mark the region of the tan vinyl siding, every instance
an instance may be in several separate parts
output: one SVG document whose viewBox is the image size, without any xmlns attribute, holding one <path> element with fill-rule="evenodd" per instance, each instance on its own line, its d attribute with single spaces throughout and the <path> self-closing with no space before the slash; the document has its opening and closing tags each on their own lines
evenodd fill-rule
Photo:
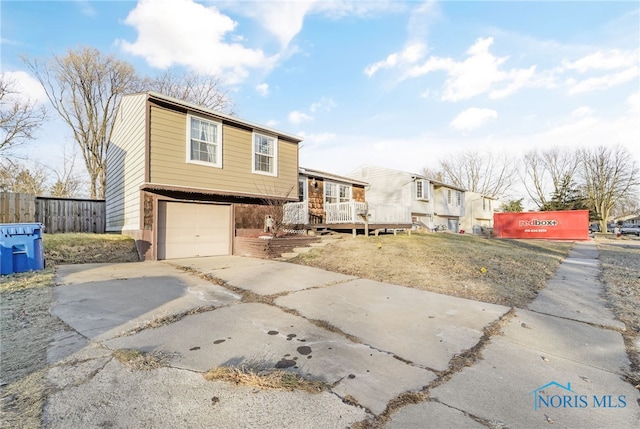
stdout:
<svg viewBox="0 0 640 429">
<path fill-rule="evenodd" d="M 120 232 L 124 230 L 136 230 L 140 228 L 140 198 L 139 185 L 144 182 L 145 154 L 145 116 L 146 94 L 123 96 L 114 125 L 112 136 L 107 153 L 107 187 L 105 196 L 106 202 L 106 232 Z"/>
<path fill-rule="evenodd" d="M 278 140 L 278 178 L 252 173 L 252 131 L 224 124 L 222 128 L 222 168 L 191 163 L 187 162 L 187 115 L 152 105 L 151 114 L 150 181 L 153 183 L 249 194 L 261 195 L 284 194 L 293 186 L 292 194 L 295 198 L 297 190 L 298 155 L 297 144 L 282 140 Z"/>
</svg>

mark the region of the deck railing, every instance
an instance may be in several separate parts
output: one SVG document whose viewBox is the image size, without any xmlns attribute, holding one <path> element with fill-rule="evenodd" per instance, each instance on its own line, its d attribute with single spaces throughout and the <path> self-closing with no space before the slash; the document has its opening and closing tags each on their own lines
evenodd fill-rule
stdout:
<svg viewBox="0 0 640 429">
<path fill-rule="evenodd" d="M 286 203 L 283 207 L 283 211 L 284 223 L 288 225 L 305 225 L 309 223 L 308 202 L 297 202 L 295 203 Z"/>
<path fill-rule="evenodd" d="M 412 221 L 409 207 L 404 207 L 392 205 L 382 205 L 351 201 L 352 202 L 332 203 L 326 203 L 324 207 L 325 211 L 325 218 L 324 223 L 329 224 L 365 224 L 365 216 L 369 224 L 411 224 Z M 288 203 L 284 205 L 284 223 L 292 225 L 305 225 L 309 224 L 309 214 L 308 205 L 305 201 L 304 202 Z"/>
<path fill-rule="evenodd" d="M 401 206 L 393 205 L 369 204 L 369 214 L 368 221 L 372 224 L 411 224 L 412 220 L 410 208 Z"/>
<path fill-rule="evenodd" d="M 352 202 L 332 203 L 326 203 L 325 206 L 326 220 L 327 224 L 343 224 L 347 223 L 360 224 L 364 224 L 364 217 L 367 213 L 367 203 L 351 201 Z"/>
</svg>

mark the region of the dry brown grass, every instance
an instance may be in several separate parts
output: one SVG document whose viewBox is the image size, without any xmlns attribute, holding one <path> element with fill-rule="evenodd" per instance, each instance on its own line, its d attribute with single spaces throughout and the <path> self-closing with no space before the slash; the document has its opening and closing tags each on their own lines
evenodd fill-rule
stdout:
<svg viewBox="0 0 640 429">
<path fill-rule="evenodd" d="M 203 306 L 195 307 L 185 311 L 177 313 L 163 315 L 142 323 L 138 326 L 131 330 L 122 332 L 117 337 L 130 336 L 147 329 L 156 329 L 179 321 L 188 316 L 215 310 L 215 306 L 212 305 L 208 306 Z"/>
<path fill-rule="evenodd" d="M 318 393 L 327 389 L 327 385 L 319 380 L 307 380 L 292 372 L 280 370 L 265 370 L 257 372 L 251 369 L 246 368 L 226 367 L 217 367 L 210 370 L 204 374 L 204 378 L 209 381 L 224 381 L 236 384 L 265 389 L 292 390 L 303 390 L 312 393 Z"/>
<path fill-rule="evenodd" d="M 0 412 L 0 423 L 2 423 L 2 427 L 11 428 L 41 428 L 42 425 L 41 418 L 44 403 L 50 391 L 46 381 L 46 369 L 42 368 L 19 379 L 15 382 L 2 387 L 2 392 Z"/>
<path fill-rule="evenodd" d="M 135 262 L 139 260 L 134 240 L 130 237 L 118 234 L 68 233 L 70 234 L 44 234 L 43 239 L 45 261 L 48 266 L 63 264 L 125 262 Z"/>
<path fill-rule="evenodd" d="M 0 419 L 1 427 L 38 428 L 42 426 L 41 418 L 42 408 L 49 391 L 45 376 L 47 369 L 47 349 L 55 333 L 64 329 L 64 324 L 49 312 L 54 302 L 53 291 L 55 272 L 53 266 L 63 263 L 68 264 L 95 262 L 122 262 L 137 261 L 138 257 L 132 239 L 120 235 L 102 234 L 44 234 L 44 251 L 47 268 L 41 271 L 14 274 L 0 277 L 0 389 Z"/>
<path fill-rule="evenodd" d="M 0 362 L 1 407 L 0 420 L 6 427 L 37 428 L 41 426 L 40 417 L 44 401 L 48 392 L 45 376 L 47 364 L 47 348 L 56 331 L 64 326 L 57 318 L 50 314 L 50 308 L 53 303 L 53 268 L 38 272 L 22 273 L 0 277 Z"/>
<path fill-rule="evenodd" d="M 323 248 L 318 248 L 294 258 L 292 262 L 379 281 L 408 286 L 424 290 L 508 306 L 523 307 L 535 298 L 573 246 L 573 242 L 560 242 L 537 240 L 511 240 L 491 239 L 475 236 L 444 233 L 428 234 L 370 236 L 339 240 Z"/>
<path fill-rule="evenodd" d="M 112 352 L 113 357 L 130 369 L 137 370 L 150 370 L 162 367 L 166 361 L 166 357 L 158 353 L 149 353 L 133 349 L 119 349 Z"/>
<path fill-rule="evenodd" d="M 605 296 L 616 317 L 625 324 L 626 330 L 623 334 L 629 358 L 631 362 L 631 370 L 627 376 L 630 382 L 640 390 L 640 240 L 629 237 L 615 239 L 610 235 L 601 235 L 596 238 L 602 270 L 602 280 L 605 285 Z"/>
</svg>

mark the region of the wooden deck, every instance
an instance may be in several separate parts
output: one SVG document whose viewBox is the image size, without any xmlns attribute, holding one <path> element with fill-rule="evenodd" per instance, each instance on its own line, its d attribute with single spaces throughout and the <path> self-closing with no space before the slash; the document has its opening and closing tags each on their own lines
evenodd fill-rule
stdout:
<svg viewBox="0 0 640 429">
<path fill-rule="evenodd" d="M 411 231 L 412 224 L 408 223 L 384 224 L 371 224 L 367 225 L 360 223 L 354 223 L 332 224 L 322 223 L 324 224 L 315 224 L 305 225 L 304 228 L 318 234 L 328 233 L 332 231 L 340 231 L 344 232 L 351 231 L 354 236 L 361 232 L 366 235 L 373 233 L 376 235 L 381 232 L 392 232 L 396 234 L 398 230 L 404 230 Z"/>
</svg>

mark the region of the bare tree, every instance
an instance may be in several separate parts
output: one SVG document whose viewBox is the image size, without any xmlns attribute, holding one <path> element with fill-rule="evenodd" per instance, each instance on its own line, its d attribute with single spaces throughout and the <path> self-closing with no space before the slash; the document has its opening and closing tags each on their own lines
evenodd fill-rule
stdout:
<svg viewBox="0 0 640 429">
<path fill-rule="evenodd" d="M 516 176 L 517 164 L 506 155 L 498 158 L 494 157 L 492 153 L 480 153 L 476 151 L 468 151 L 455 155 L 451 155 L 445 159 L 440 161 L 440 166 L 444 174 L 444 180 L 451 184 L 489 197 L 496 198 L 504 195 L 512 186 Z"/>
<path fill-rule="evenodd" d="M 441 171 L 427 167 L 423 167 L 420 172 L 420 174 L 430 179 L 431 179 L 442 182 L 444 181 L 444 173 Z"/>
<path fill-rule="evenodd" d="M 620 217 L 628 215 L 635 214 L 640 215 L 640 199 L 637 198 L 637 195 L 631 195 L 629 194 L 622 197 L 615 205 L 611 212 L 611 217 Z"/>
<path fill-rule="evenodd" d="M 169 69 L 158 77 L 146 83 L 149 89 L 165 95 L 232 115 L 234 112 L 234 103 L 229 94 L 229 89 L 224 87 L 222 81 L 218 77 L 205 75 L 201 75 L 191 72 L 180 75 L 173 69 Z"/>
<path fill-rule="evenodd" d="M 261 211 L 265 217 L 264 232 L 270 232 L 273 237 L 277 237 L 280 232 L 285 226 L 285 212 L 284 205 L 292 200 L 292 196 L 295 190 L 295 186 L 281 187 L 273 183 L 254 183 L 257 190 L 261 197 L 260 199 L 263 207 Z"/>
<path fill-rule="evenodd" d="M 631 197 L 637 200 L 637 193 L 640 182 L 640 172 L 637 162 L 633 160 L 631 153 L 622 146 L 608 147 L 604 145 L 593 149 L 584 149 L 580 151 L 581 168 L 582 176 L 588 198 L 599 218 L 600 230 L 604 232 L 611 212 L 618 202 L 625 198 Z"/>
<path fill-rule="evenodd" d="M 524 168 L 524 176 L 523 180 L 525 189 L 532 200 L 539 208 L 545 207 L 549 202 L 553 195 L 557 195 L 560 191 L 567 178 L 571 179 L 576 175 L 580 162 L 580 158 L 577 151 L 564 150 L 557 148 L 554 148 L 544 151 L 533 150 L 526 153 L 523 158 Z"/>
<path fill-rule="evenodd" d="M 50 194 L 52 197 L 67 198 L 77 197 L 80 189 L 83 183 L 82 179 L 75 173 L 75 166 L 77 158 L 77 152 L 72 152 L 69 156 L 65 149 L 63 152 L 63 163 L 60 170 L 51 169 L 56 178 L 55 182 L 50 186 Z"/>
<path fill-rule="evenodd" d="M 44 61 L 23 59 L 42 85 L 53 107 L 72 130 L 74 138 L 81 150 L 90 180 L 90 198 L 104 198 L 106 183 L 106 154 L 111 135 L 113 122 L 120 99 L 123 94 L 140 89 L 140 81 L 129 63 L 117 59 L 111 55 L 104 55 L 95 48 L 85 47 L 77 50 L 69 50 L 65 55 L 52 57 Z"/>
<path fill-rule="evenodd" d="M 0 127 L 2 135 L 0 137 L 0 153 L 5 152 L 12 147 L 18 146 L 26 141 L 34 138 L 34 134 L 41 125 L 46 116 L 46 112 L 43 106 L 38 107 L 36 102 L 27 98 L 21 97 L 16 88 L 17 85 L 15 81 L 9 78 L 4 74 L 0 74 Z"/>
<path fill-rule="evenodd" d="M 0 190 L 8 192 L 23 193 L 41 196 L 45 194 L 47 177 L 46 171 L 44 167 L 39 165 L 28 166 L 17 162 L 11 162 L 7 160 L 0 164 Z"/>
</svg>

